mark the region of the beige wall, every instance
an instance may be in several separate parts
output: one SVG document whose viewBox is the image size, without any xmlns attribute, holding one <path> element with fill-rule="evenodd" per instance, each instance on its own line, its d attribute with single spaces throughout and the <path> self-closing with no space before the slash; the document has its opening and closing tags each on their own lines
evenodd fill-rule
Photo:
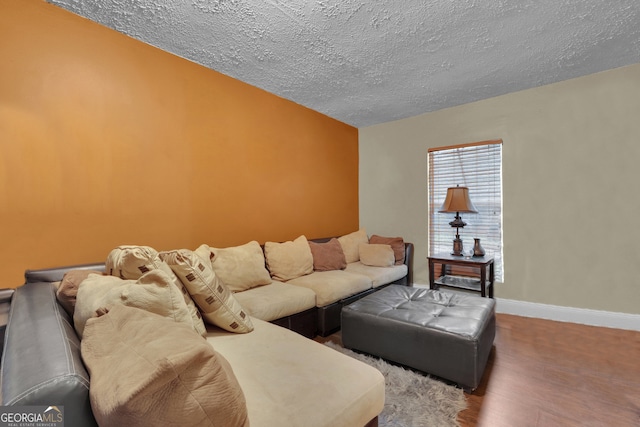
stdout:
<svg viewBox="0 0 640 427">
<path fill-rule="evenodd" d="M 496 297 L 561 306 L 640 314 L 640 229 L 637 216 L 640 208 L 640 123 L 640 64 L 626 67 L 393 122 L 360 129 L 360 226 L 380 234 L 401 235 L 415 243 L 415 282 L 428 284 L 427 253 L 427 148 L 492 139 L 503 139 L 503 181 L 505 282 L 497 284 Z M 464 236 L 466 247 L 471 247 L 471 236 Z"/>
</svg>

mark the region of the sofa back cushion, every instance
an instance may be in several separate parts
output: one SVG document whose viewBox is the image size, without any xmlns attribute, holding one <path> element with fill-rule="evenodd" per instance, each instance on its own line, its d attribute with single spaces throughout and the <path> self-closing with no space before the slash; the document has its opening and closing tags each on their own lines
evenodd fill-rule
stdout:
<svg viewBox="0 0 640 427">
<path fill-rule="evenodd" d="M 56 294 L 57 299 L 60 304 L 70 316 L 73 316 L 75 308 L 77 294 L 80 283 L 84 280 L 91 274 L 95 274 L 102 275 L 102 272 L 96 270 L 86 269 L 74 269 L 65 273 L 57 289 Z"/>
<path fill-rule="evenodd" d="M 281 243 L 271 242 L 266 242 L 264 248 L 264 252 L 268 268 L 272 277 L 277 280 L 282 281 L 290 280 L 313 272 L 313 256 L 306 237 L 303 234 L 294 240 Z"/>
<path fill-rule="evenodd" d="M 348 263 L 356 262 L 360 260 L 359 249 L 359 243 L 368 243 L 369 240 L 365 229 L 360 229 L 360 230 L 338 237 L 338 240 L 342 247 L 345 255 L 346 261 Z"/>
<path fill-rule="evenodd" d="M 328 242 L 320 243 L 310 241 L 308 242 L 313 256 L 313 267 L 314 271 L 319 271 L 342 270 L 346 268 L 347 264 L 344 252 L 339 242 L 336 238 L 332 238 Z"/>
<path fill-rule="evenodd" d="M 262 249 L 257 241 L 252 241 L 245 244 L 233 247 L 221 248 L 210 247 L 204 244 L 197 248 L 195 252 L 201 257 L 210 260 L 213 270 L 220 280 L 233 292 L 239 292 L 247 290 L 257 286 L 270 284 L 272 280 L 265 266 L 265 257 Z"/>
<path fill-rule="evenodd" d="M 404 263 L 405 257 L 405 245 L 404 241 L 402 237 L 385 237 L 377 235 L 372 235 L 369 240 L 369 243 L 374 244 L 386 244 L 390 245 L 394 252 L 395 260 L 395 265 L 399 265 Z"/>
<path fill-rule="evenodd" d="M 389 267 L 395 264 L 395 257 L 394 252 L 390 245 L 384 244 L 375 244 L 361 243 L 359 246 L 360 263 L 370 266 L 381 267 Z"/>
<path fill-rule="evenodd" d="M 139 309 L 123 306 L 115 306 L 108 314 L 88 320 L 81 346 L 82 356 L 91 377 L 90 397 L 94 415 L 100 427 L 175 426 L 187 427 L 212 426 L 249 426 L 245 397 L 228 362 L 191 328 Z"/>
</svg>

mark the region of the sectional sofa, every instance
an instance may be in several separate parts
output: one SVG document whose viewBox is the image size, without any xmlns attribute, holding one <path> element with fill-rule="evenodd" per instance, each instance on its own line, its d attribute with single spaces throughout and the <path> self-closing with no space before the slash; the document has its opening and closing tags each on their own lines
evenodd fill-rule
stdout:
<svg viewBox="0 0 640 427">
<path fill-rule="evenodd" d="M 195 251 L 203 256 L 212 255 L 214 269 L 225 283 L 230 283 L 235 297 L 251 316 L 283 326 L 309 337 L 317 335 L 326 336 L 340 329 L 342 307 L 391 284 L 410 286 L 413 282 L 413 244 L 398 237 L 390 238 L 373 235 L 369 238 L 364 229 L 339 237 L 307 240 L 302 236 L 290 242 L 278 243 L 266 243 L 263 248 L 264 258 L 255 241 L 241 247 L 218 250 L 207 247 L 200 247 Z M 246 274 L 253 270 L 256 286 L 238 286 L 237 282 L 248 284 L 247 277 L 234 277 Z M 230 262 L 231 266 L 222 264 L 226 257 L 243 260 L 236 263 Z M 235 250 L 235 254 L 224 253 Z M 242 269 L 233 267 L 243 265 Z M 344 258 L 339 257 L 344 252 Z"/>
<path fill-rule="evenodd" d="M 398 239 L 364 240 L 362 230 L 341 238 L 307 241 L 301 237 L 291 242 L 266 243 L 260 248 L 271 282 L 232 292 L 221 279 L 247 264 L 246 251 L 257 253 L 253 242 L 246 247 L 220 248 L 203 245 L 194 251 L 178 250 L 158 253 L 147 247 L 118 247 L 109 254 L 105 263 L 25 272 L 26 283 L 15 290 L 6 331 L 1 373 L 3 405 L 58 405 L 64 408 L 66 425 L 90 426 L 141 425 L 188 425 L 317 426 L 374 426 L 384 404 L 384 378 L 376 370 L 302 336 L 339 328 L 339 323 L 327 323 L 333 312 L 325 307 L 338 307 L 386 285 L 385 278 L 398 276 L 389 270 L 405 270 L 404 277 L 388 280 L 410 283 L 411 245 L 403 242 L 404 254 L 391 251 L 391 242 L 398 250 Z M 339 273 L 356 280 L 350 292 L 339 292 L 334 283 Z M 345 258 L 334 261 L 336 240 Z M 308 270 L 308 254 L 304 249 L 303 240 L 311 252 L 312 270 Z M 262 271 L 252 277 L 261 278 Z"/>
</svg>

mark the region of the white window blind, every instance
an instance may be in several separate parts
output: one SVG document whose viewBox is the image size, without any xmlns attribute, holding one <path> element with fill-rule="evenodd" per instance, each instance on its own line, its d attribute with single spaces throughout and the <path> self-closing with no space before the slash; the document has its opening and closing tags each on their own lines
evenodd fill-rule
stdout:
<svg viewBox="0 0 640 427">
<path fill-rule="evenodd" d="M 451 147 L 430 149 L 428 155 L 429 254 L 433 254 L 452 251 L 456 229 L 448 225 L 454 218 L 455 214 L 438 212 L 444 201 L 448 187 L 465 186 L 469 188 L 469 198 L 479 213 L 461 213 L 462 220 L 468 224 L 460 232 L 465 254 L 473 249 L 474 238 L 480 238 L 481 245 L 487 254 L 494 256 L 495 280 L 503 282 L 502 231 L 502 140 L 496 140 Z"/>
</svg>

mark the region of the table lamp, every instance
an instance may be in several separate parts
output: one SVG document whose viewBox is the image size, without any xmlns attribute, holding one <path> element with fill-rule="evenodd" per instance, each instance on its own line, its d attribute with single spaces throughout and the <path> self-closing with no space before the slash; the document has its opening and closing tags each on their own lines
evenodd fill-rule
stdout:
<svg viewBox="0 0 640 427">
<path fill-rule="evenodd" d="M 451 254 L 455 256 L 463 256 L 463 243 L 459 235 L 459 229 L 464 227 L 467 224 L 460 218 L 460 213 L 477 213 L 477 211 L 471 202 L 469 195 L 469 188 L 457 186 L 448 188 L 445 200 L 439 212 L 444 213 L 455 213 L 456 215 L 454 220 L 448 224 L 456 228 L 456 235 L 453 241 L 453 251 Z"/>
</svg>

